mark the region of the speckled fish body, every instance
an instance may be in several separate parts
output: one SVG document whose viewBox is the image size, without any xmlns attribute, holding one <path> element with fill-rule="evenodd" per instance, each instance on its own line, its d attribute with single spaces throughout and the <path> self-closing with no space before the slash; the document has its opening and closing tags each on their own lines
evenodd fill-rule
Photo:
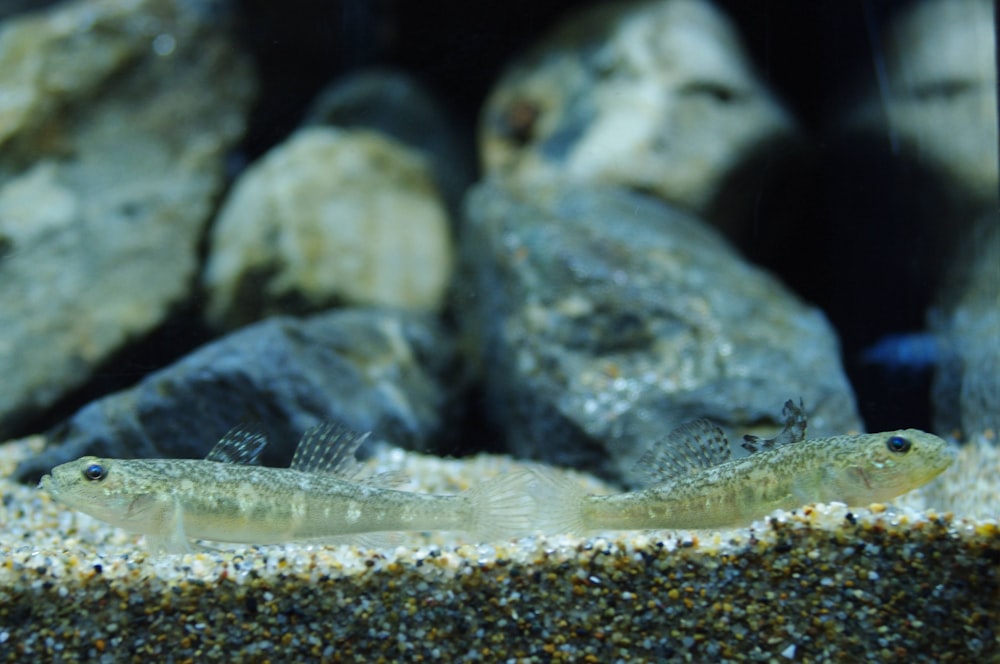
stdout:
<svg viewBox="0 0 1000 664">
<path fill-rule="evenodd" d="M 786 429 L 774 440 L 761 441 L 749 436 L 744 444 L 751 454 L 731 460 L 729 444 L 720 428 L 703 419 L 679 427 L 640 461 L 640 466 L 653 482 L 648 488 L 610 496 L 583 495 L 578 488 L 570 488 L 568 482 L 559 481 L 560 505 L 551 510 L 546 530 L 699 529 L 733 527 L 747 524 L 778 509 L 794 509 L 810 503 L 840 502 L 855 506 L 887 501 L 929 482 L 951 464 L 955 454 L 947 442 L 936 436 L 914 429 L 872 434 L 851 435 L 805 440 L 805 415 L 791 400 L 785 405 Z"/>
<path fill-rule="evenodd" d="M 530 476 L 520 473 L 506 475 L 459 495 L 419 494 L 387 488 L 401 479 L 393 474 L 359 477 L 353 457 L 365 436 L 336 427 L 325 426 L 307 433 L 298 447 L 290 468 L 272 468 L 253 465 L 264 445 L 263 437 L 236 430 L 221 441 L 206 460 L 162 459 L 105 459 L 86 457 L 58 466 L 42 479 L 41 486 L 66 505 L 124 529 L 145 534 L 151 546 L 172 551 L 190 550 L 189 541 L 199 539 L 237 543 L 270 544 L 306 540 L 321 541 L 348 535 L 379 532 L 444 530 L 467 531 L 482 537 L 514 534 L 529 527 L 534 507 L 530 499 Z"/>
</svg>

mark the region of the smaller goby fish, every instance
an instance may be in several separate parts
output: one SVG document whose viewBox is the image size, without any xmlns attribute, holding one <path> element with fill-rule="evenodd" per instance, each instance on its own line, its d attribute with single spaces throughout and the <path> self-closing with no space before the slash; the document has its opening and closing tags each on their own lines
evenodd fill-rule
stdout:
<svg viewBox="0 0 1000 664">
<path fill-rule="evenodd" d="M 543 531 L 576 532 L 595 530 L 724 528 L 745 525 L 778 509 L 790 510 L 811 503 L 840 502 L 855 506 L 887 501 L 931 481 L 952 463 L 955 454 L 947 442 L 936 436 L 915 429 L 805 440 L 806 415 L 790 400 L 784 406 L 785 428 L 776 438 L 767 441 L 746 435 L 743 445 L 751 454 L 731 460 L 730 444 L 721 429 L 705 419 L 681 425 L 640 459 L 638 466 L 650 481 L 648 488 L 610 496 L 588 495 L 568 480 L 547 477 L 548 508 Z"/>
<path fill-rule="evenodd" d="M 58 466 L 41 479 L 40 486 L 65 505 L 132 532 L 144 534 L 150 547 L 175 552 L 189 551 L 193 540 L 256 544 L 270 544 L 297 541 L 329 541 L 340 536 L 397 531 L 463 530 L 485 541 L 521 534 L 531 527 L 535 504 L 531 497 L 534 476 L 528 472 L 504 475 L 458 495 L 420 494 L 390 489 L 402 479 L 394 473 L 363 477 L 353 455 L 367 435 L 327 423 L 305 433 L 296 450 L 289 468 L 273 468 L 256 465 L 266 442 L 263 435 L 235 429 L 221 439 L 204 460 L 178 459 L 105 459 L 89 456 Z"/>
</svg>

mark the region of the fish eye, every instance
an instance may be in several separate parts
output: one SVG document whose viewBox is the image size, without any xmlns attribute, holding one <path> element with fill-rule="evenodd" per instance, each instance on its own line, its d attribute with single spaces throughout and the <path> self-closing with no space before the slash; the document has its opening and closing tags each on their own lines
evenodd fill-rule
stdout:
<svg viewBox="0 0 1000 664">
<path fill-rule="evenodd" d="M 909 451 L 912 444 L 907 438 L 900 436 L 891 436 L 886 443 L 887 448 L 890 452 L 897 453 L 905 453 Z"/>
<path fill-rule="evenodd" d="M 95 463 L 87 466 L 83 471 L 84 478 L 90 481 L 101 481 L 106 477 L 107 471 L 102 465 Z"/>
</svg>

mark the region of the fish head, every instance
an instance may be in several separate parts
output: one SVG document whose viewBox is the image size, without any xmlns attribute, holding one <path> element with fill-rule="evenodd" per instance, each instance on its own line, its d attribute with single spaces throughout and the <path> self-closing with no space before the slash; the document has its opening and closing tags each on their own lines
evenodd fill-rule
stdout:
<svg viewBox="0 0 1000 664">
<path fill-rule="evenodd" d="M 844 446 L 844 453 L 840 457 L 842 490 L 849 504 L 864 504 L 887 501 L 927 483 L 949 467 L 955 458 L 956 452 L 948 442 L 934 435 L 915 429 L 907 429 L 881 433 L 857 436 L 851 444 Z"/>
<path fill-rule="evenodd" d="M 69 507 L 107 522 L 141 532 L 146 530 L 142 525 L 150 523 L 148 509 L 156 496 L 141 472 L 137 473 L 130 465 L 139 462 L 117 459 L 108 459 L 88 456 L 54 467 L 50 474 L 41 477 L 40 486 L 47 491 L 58 501 Z"/>
</svg>

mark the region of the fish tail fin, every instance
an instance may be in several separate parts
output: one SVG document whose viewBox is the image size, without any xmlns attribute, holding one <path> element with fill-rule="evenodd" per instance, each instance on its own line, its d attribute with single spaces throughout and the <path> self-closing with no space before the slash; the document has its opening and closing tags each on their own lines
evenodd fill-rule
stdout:
<svg viewBox="0 0 1000 664">
<path fill-rule="evenodd" d="M 535 523 L 538 532 L 548 535 L 564 534 L 573 535 L 582 535 L 588 530 L 585 512 L 588 491 L 570 476 L 554 469 L 534 470 L 537 480 L 534 496 L 538 507 Z"/>
<path fill-rule="evenodd" d="M 532 471 L 518 471 L 497 476 L 465 492 L 465 496 L 471 501 L 473 508 L 473 522 L 466 530 L 482 541 L 487 541 L 514 538 L 531 534 L 535 526 L 537 507 L 535 496 L 536 487 L 539 482 L 537 474 Z"/>
</svg>

